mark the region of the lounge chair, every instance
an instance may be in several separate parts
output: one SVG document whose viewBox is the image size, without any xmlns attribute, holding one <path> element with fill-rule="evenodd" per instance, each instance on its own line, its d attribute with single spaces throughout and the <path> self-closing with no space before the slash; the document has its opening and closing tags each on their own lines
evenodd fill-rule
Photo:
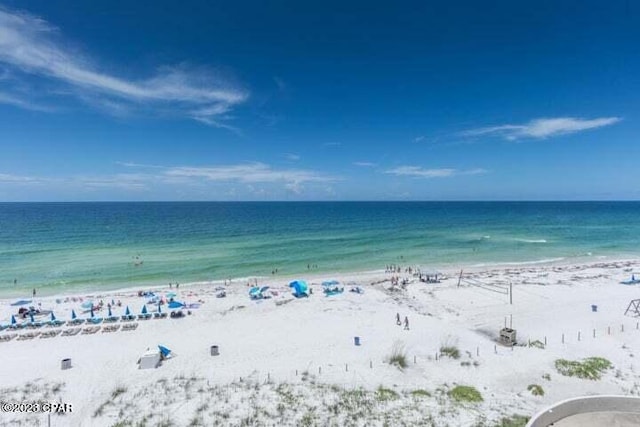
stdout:
<svg viewBox="0 0 640 427">
<path fill-rule="evenodd" d="M 154 313 L 153 312 L 154 319 L 159 319 L 168 317 L 166 312 L 156 313 L 158 312 Z"/>
<path fill-rule="evenodd" d="M 83 324 L 85 321 L 84 319 L 76 318 L 76 319 L 69 320 L 67 324 L 70 326 Z"/>
<path fill-rule="evenodd" d="M 78 334 L 81 330 L 81 328 L 69 328 L 71 329 L 67 329 L 62 332 L 61 336 L 73 336 Z"/>
<path fill-rule="evenodd" d="M 139 320 L 148 320 L 154 315 L 151 313 L 146 313 L 144 314 L 139 314 L 138 317 Z"/>
</svg>

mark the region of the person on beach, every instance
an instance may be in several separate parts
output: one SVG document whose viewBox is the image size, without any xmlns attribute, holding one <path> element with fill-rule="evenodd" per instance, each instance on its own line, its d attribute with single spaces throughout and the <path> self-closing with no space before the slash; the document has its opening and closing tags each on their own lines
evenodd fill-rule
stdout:
<svg viewBox="0 0 640 427">
<path fill-rule="evenodd" d="M 396 321 L 397 325 L 401 325 L 401 319 L 399 313 L 397 313 L 396 316 Z"/>
<path fill-rule="evenodd" d="M 33 296 L 35 299 L 36 294 L 36 290 L 34 287 L 33 292 Z"/>
<path fill-rule="evenodd" d="M 409 330 L 409 323 L 408 318 L 409 317 L 405 316 L 404 323 L 404 330 Z"/>
</svg>

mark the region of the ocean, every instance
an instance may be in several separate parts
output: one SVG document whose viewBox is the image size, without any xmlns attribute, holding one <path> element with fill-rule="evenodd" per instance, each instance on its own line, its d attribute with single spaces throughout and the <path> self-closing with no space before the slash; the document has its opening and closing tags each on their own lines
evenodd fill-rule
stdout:
<svg viewBox="0 0 640 427">
<path fill-rule="evenodd" d="M 256 277 L 267 283 L 277 268 L 277 276 L 316 274 L 384 269 L 387 264 L 417 265 L 427 268 L 438 268 L 516 263 L 528 263 L 638 256 L 640 252 L 640 202 L 207 202 L 105 203 L 0 203 L 0 296 L 28 296 L 34 287 L 42 294 L 107 290 L 136 286 Z"/>
</svg>

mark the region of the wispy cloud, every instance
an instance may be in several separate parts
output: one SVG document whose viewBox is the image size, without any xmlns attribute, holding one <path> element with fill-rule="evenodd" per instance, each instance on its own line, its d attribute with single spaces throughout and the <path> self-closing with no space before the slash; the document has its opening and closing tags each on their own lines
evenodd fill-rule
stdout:
<svg viewBox="0 0 640 427">
<path fill-rule="evenodd" d="M 423 141 L 425 138 L 425 136 L 418 136 L 413 139 L 413 142 L 417 143 Z"/>
<path fill-rule="evenodd" d="M 586 119 L 566 117 L 560 118 L 544 118 L 532 120 L 525 124 L 517 125 L 509 124 L 473 129 L 462 132 L 463 136 L 497 135 L 503 137 L 508 140 L 515 140 L 527 138 L 543 139 L 554 136 L 573 133 L 608 126 L 619 122 L 622 119 L 618 117 L 608 117 L 592 119 Z"/>
<path fill-rule="evenodd" d="M 24 109 L 33 111 L 46 112 L 52 112 L 56 110 L 54 108 L 43 105 L 36 103 L 20 98 L 13 94 L 9 94 L 0 92 L 0 103 L 10 105 Z"/>
<path fill-rule="evenodd" d="M 257 162 L 243 164 L 208 167 L 189 167 L 191 166 L 169 167 L 165 173 L 168 176 L 180 177 L 201 178 L 211 181 L 217 181 L 224 182 L 235 181 L 243 183 L 268 183 L 283 182 L 289 184 L 300 184 L 308 182 L 322 182 L 324 183 L 337 181 L 339 178 L 327 175 L 310 170 L 298 169 L 275 169 L 266 164 Z"/>
<path fill-rule="evenodd" d="M 292 153 L 285 153 L 284 156 L 286 160 L 294 162 L 300 160 L 301 157 L 299 155 Z"/>
<path fill-rule="evenodd" d="M 155 109 L 190 118 L 215 126 L 226 127 L 222 122 L 226 114 L 234 107 L 244 102 L 248 96 L 248 91 L 223 79 L 207 69 L 190 67 L 184 64 L 173 66 L 164 66 L 157 69 L 154 74 L 145 78 L 125 79 L 100 70 L 98 64 L 79 51 L 69 48 L 69 43 L 61 39 L 59 31 L 41 18 L 25 13 L 19 13 L 0 8 L 0 61 L 17 75 L 35 76 L 63 87 L 56 93 L 64 93 L 83 100 L 90 99 L 97 101 L 126 103 L 128 107 L 140 109 Z M 25 100 L 22 106 L 6 93 L 0 101 L 24 108 L 32 105 Z"/>
<path fill-rule="evenodd" d="M 375 163 L 364 161 L 355 161 L 357 162 L 353 162 L 353 165 L 361 167 L 374 167 L 378 165 Z"/>
<path fill-rule="evenodd" d="M 460 170 L 452 168 L 441 168 L 427 169 L 417 166 L 404 165 L 385 171 L 385 173 L 400 176 L 407 176 L 423 178 L 443 178 L 461 175 L 474 175 L 483 174 L 487 172 L 485 169 L 479 168 L 464 170 Z"/>
</svg>

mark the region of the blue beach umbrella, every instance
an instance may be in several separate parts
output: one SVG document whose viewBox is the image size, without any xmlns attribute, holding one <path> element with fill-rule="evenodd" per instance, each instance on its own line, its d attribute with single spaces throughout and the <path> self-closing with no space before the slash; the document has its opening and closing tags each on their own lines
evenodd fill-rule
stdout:
<svg viewBox="0 0 640 427">
<path fill-rule="evenodd" d="M 16 319 L 15 318 L 13 314 L 11 317 L 11 325 L 16 325 L 17 323 Z"/>
<path fill-rule="evenodd" d="M 56 318 L 53 312 L 51 312 L 50 316 L 50 320 L 53 321 L 57 320 L 56 319 Z"/>
<path fill-rule="evenodd" d="M 158 346 L 158 347 L 163 357 L 166 358 L 170 355 L 171 351 L 171 350 L 163 346 L 159 345 Z"/>
<path fill-rule="evenodd" d="M 112 317 L 112 313 L 111 306 L 109 306 L 108 309 L 108 316 L 111 317 Z"/>
<path fill-rule="evenodd" d="M 128 306 L 126 306 L 125 315 L 128 316 L 130 315 L 130 310 Z"/>
<path fill-rule="evenodd" d="M 146 305 L 143 305 L 143 307 L 141 313 L 143 314 L 147 314 L 147 309 Z"/>
<path fill-rule="evenodd" d="M 72 317 L 71 315 L 72 320 L 74 320 L 78 317 L 77 316 L 74 310 L 72 308 Z"/>
</svg>

